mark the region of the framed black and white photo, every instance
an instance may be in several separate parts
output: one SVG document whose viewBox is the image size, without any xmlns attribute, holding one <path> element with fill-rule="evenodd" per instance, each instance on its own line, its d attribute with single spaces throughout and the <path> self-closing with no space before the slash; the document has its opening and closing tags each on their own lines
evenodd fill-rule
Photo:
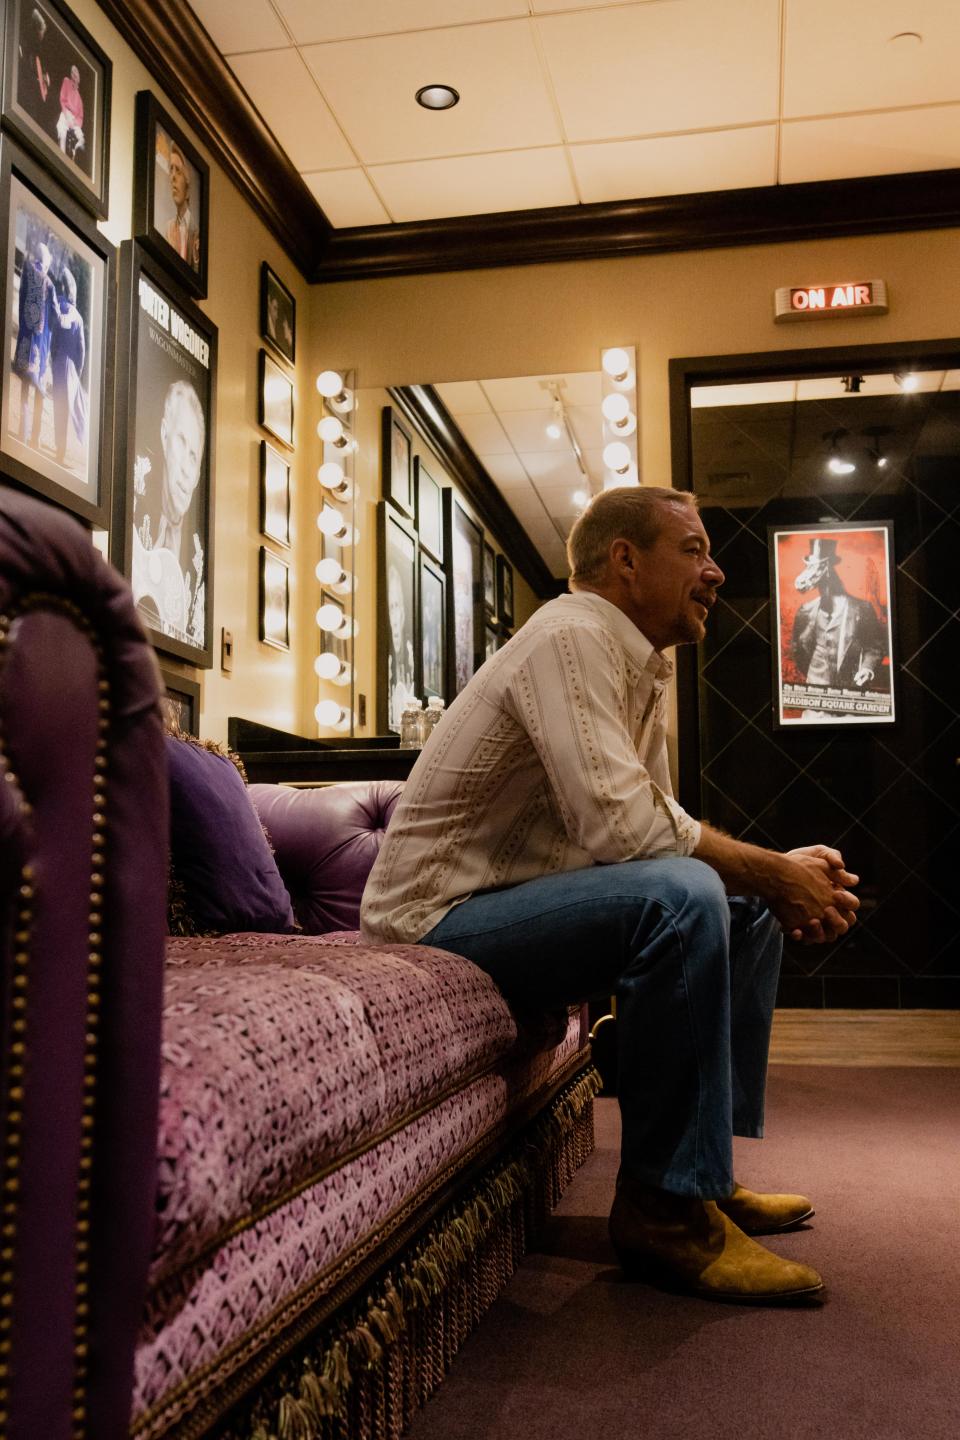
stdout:
<svg viewBox="0 0 960 1440">
<path fill-rule="evenodd" d="M 191 294 L 204 299 L 208 289 L 209 167 L 172 118 L 164 111 L 150 91 L 140 91 L 136 98 L 136 112 L 133 235 L 149 253 L 165 265 Z"/>
<path fill-rule="evenodd" d="M 5 0 L 2 99 L 2 122 L 80 204 L 99 219 L 108 218 L 109 146 L 112 62 L 71 10 L 60 0 Z"/>
<path fill-rule="evenodd" d="M 496 567 L 496 555 L 491 545 L 485 540 L 483 544 L 483 597 L 485 613 L 489 616 L 493 616 L 497 609 Z"/>
<path fill-rule="evenodd" d="M 289 563 L 261 545 L 259 555 L 259 638 L 261 642 L 278 649 L 290 650 L 289 620 L 290 598 Z"/>
<path fill-rule="evenodd" d="M 400 421 L 393 406 L 384 406 L 382 413 L 382 495 L 405 516 L 411 520 L 414 516 L 412 437 L 411 433 Z"/>
<path fill-rule="evenodd" d="M 199 737 L 200 684 L 161 667 L 160 673 L 165 692 L 161 697 L 161 711 L 166 725 L 188 735 Z"/>
<path fill-rule="evenodd" d="M 290 478 L 291 468 L 286 458 L 264 440 L 260 444 L 260 531 L 267 537 L 284 546 L 290 546 Z"/>
<path fill-rule="evenodd" d="M 485 647 L 484 656 L 485 660 L 489 660 L 496 652 L 500 647 L 500 634 L 499 627 L 494 623 L 488 620 L 485 626 Z"/>
<path fill-rule="evenodd" d="M 441 566 L 444 562 L 443 539 L 442 496 L 441 487 L 426 468 L 420 455 L 414 458 L 415 494 L 415 520 L 420 546 Z"/>
<path fill-rule="evenodd" d="M 283 284 L 265 260 L 261 265 L 260 308 L 260 336 L 269 342 L 284 359 L 293 364 L 295 360 L 296 336 L 296 306 L 294 296 Z"/>
<path fill-rule="evenodd" d="M 447 700 L 446 667 L 447 656 L 446 633 L 446 579 L 442 569 L 421 550 L 419 565 L 419 622 L 421 677 L 420 691 L 424 700 L 435 695 Z"/>
<path fill-rule="evenodd" d="M 287 374 L 265 350 L 261 349 L 259 353 L 258 423 L 277 439 L 287 446 L 293 449 L 294 403 L 294 389 L 292 381 Z"/>
<path fill-rule="evenodd" d="M 496 558 L 496 608 L 500 621 L 507 626 L 512 626 L 514 622 L 513 566 L 499 553 Z"/>
<path fill-rule="evenodd" d="M 8 478 L 59 504 L 92 525 L 105 528 L 110 526 L 112 470 L 112 370 L 115 251 L 90 217 L 6 135 L 0 141 L 0 205 L 5 218 L 2 305 L 7 318 L 8 343 L 0 401 L 0 463 Z"/>
<path fill-rule="evenodd" d="M 217 349 L 217 329 L 136 242 L 125 242 L 121 248 L 119 365 L 126 377 L 129 399 L 125 423 L 118 427 L 117 484 L 110 558 L 131 579 L 134 601 L 157 649 L 203 667 L 212 665 L 212 505 Z"/>
<path fill-rule="evenodd" d="M 774 713 L 774 725 L 780 729 L 831 725 L 893 724 L 896 719 L 893 635 L 893 527 L 891 521 L 810 524 L 786 528 L 769 527 Z"/>
<path fill-rule="evenodd" d="M 482 589 L 483 535 L 481 527 L 468 515 L 451 490 L 443 490 L 446 567 L 448 582 L 447 604 L 450 700 L 459 694 L 483 661 L 485 649 L 485 620 Z"/>
<path fill-rule="evenodd" d="M 401 712 L 411 700 L 419 705 L 420 681 L 417 648 L 417 612 L 418 546 L 416 536 L 410 524 L 384 501 L 378 504 L 378 727 L 379 731 L 399 733 Z"/>
</svg>

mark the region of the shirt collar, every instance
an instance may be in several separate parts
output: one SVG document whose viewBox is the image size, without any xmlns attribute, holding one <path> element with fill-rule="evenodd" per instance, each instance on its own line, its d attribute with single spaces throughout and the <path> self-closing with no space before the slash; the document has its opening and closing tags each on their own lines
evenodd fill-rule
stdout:
<svg viewBox="0 0 960 1440">
<path fill-rule="evenodd" d="M 561 603 L 574 605 L 577 610 L 593 611 L 599 616 L 633 660 L 656 680 L 665 682 L 673 677 L 674 665 L 654 648 L 646 637 L 620 608 L 596 593 L 585 591 L 577 591 L 558 598 Z"/>
</svg>

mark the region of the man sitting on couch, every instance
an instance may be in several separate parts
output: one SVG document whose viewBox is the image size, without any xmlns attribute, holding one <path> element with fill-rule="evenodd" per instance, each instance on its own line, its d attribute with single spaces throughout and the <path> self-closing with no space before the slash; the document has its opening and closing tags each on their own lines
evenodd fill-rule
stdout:
<svg viewBox="0 0 960 1440">
<path fill-rule="evenodd" d="M 365 889 L 360 921 L 368 939 L 432 944 L 466 956 L 491 974 L 512 1004 L 548 1006 L 615 989 L 618 998 L 619 1094 L 622 1119 L 621 1168 L 610 1223 L 613 1244 L 625 1270 L 709 1298 L 761 1303 L 816 1295 L 823 1285 L 815 1269 L 781 1259 L 749 1236 L 790 1228 L 813 1213 L 803 1195 L 759 1195 L 736 1184 L 732 1169 L 732 1135 L 762 1136 L 767 1054 L 784 932 L 812 944 L 846 933 L 859 903 L 839 852 L 817 845 L 781 854 L 737 841 L 687 815 L 672 797 L 666 757 L 665 692 L 673 668 L 661 653 L 671 645 L 699 641 L 723 578 L 691 495 L 669 490 L 624 486 L 596 495 L 569 533 L 570 594 L 545 604 L 459 695 L 414 766 Z"/>
</svg>

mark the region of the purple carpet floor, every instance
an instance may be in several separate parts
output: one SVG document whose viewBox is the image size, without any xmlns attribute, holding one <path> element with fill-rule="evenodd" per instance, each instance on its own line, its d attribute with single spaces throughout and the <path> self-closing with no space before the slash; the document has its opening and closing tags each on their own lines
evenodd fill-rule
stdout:
<svg viewBox="0 0 960 1440">
<path fill-rule="evenodd" d="M 817 1214 L 802 1230 L 765 1241 L 780 1254 L 816 1265 L 827 1283 L 827 1302 L 816 1308 L 747 1308 L 673 1296 L 622 1279 L 608 1243 L 606 1221 L 618 1159 L 619 1121 L 615 1100 L 597 1101 L 597 1151 L 575 1179 L 543 1237 L 454 1363 L 453 1371 L 411 1429 L 412 1440 L 634 1440 L 821 1440 L 957 1440 L 960 1435 L 960 1069 L 782 1067 L 771 1071 L 765 1141 L 737 1141 L 737 1179 L 757 1188 L 799 1190 L 813 1197 Z"/>
</svg>

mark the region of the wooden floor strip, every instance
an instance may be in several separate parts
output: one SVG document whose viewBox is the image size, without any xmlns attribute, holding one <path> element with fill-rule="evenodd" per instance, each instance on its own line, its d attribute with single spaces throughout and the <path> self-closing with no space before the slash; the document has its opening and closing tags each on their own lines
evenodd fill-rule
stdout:
<svg viewBox="0 0 960 1440">
<path fill-rule="evenodd" d="M 775 1014 L 770 1056 L 771 1063 L 783 1065 L 882 1066 L 960 1066 L 960 1011 L 926 1010 L 868 1010 L 780 1009 Z"/>
</svg>

